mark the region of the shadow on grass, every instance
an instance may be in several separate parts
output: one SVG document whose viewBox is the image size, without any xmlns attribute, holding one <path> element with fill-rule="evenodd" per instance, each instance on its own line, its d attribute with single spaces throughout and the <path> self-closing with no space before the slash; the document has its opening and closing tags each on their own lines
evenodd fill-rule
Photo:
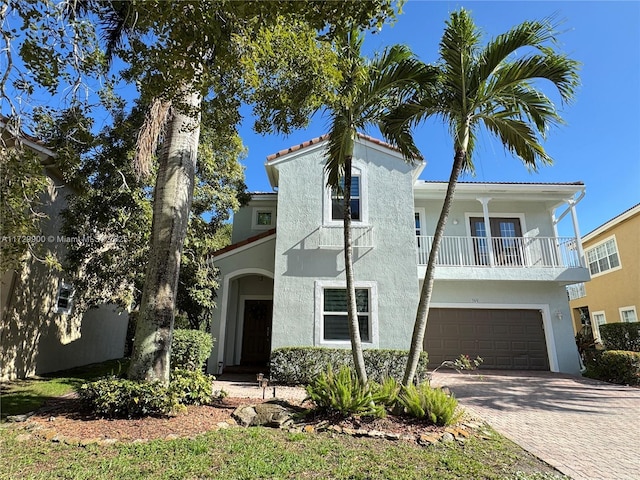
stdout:
<svg viewBox="0 0 640 480">
<path fill-rule="evenodd" d="M 49 373 L 38 377 L 6 382 L 0 385 L 0 420 L 4 421 L 7 416 L 23 414 L 39 409 L 46 403 L 75 391 L 85 382 L 111 375 L 121 376 L 127 371 L 129 359 L 123 358 L 57 372 Z"/>
</svg>

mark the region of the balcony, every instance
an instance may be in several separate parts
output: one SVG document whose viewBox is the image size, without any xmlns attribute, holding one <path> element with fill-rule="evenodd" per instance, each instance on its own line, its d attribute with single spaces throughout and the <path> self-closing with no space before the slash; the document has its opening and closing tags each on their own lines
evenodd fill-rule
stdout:
<svg viewBox="0 0 640 480">
<path fill-rule="evenodd" d="M 588 270 L 583 267 L 576 245 L 576 239 L 571 237 L 518 237 L 498 238 L 445 236 L 441 241 L 436 271 L 436 278 L 446 279 L 527 280 L 552 280 L 570 283 L 589 280 Z M 433 240 L 433 236 L 417 236 L 417 255 L 419 274 L 423 277 Z"/>
<path fill-rule="evenodd" d="M 343 249 L 344 245 L 343 229 L 342 225 L 321 226 L 319 229 L 319 248 L 326 249 Z M 357 226 L 352 225 L 351 229 L 352 237 L 352 248 L 373 248 L 374 244 L 373 231 L 373 226 Z"/>
</svg>

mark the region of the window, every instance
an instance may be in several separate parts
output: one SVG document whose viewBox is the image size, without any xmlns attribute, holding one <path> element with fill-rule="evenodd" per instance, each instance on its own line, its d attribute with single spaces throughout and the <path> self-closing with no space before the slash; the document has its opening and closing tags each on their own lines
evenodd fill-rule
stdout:
<svg viewBox="0 0 640 480">
<path fill-rule="evenodd" d="M 71 312 L 72 308 L 74 291 L 72 285 L 62 282 L 59 288 L 54 309 L 55 313 L 68 314 Z"/>
<path fill-rule="evenodd" d="M 360 177 L 359 175 L 353 175 L 351 182 L 351 199 L 350 203 L 352 220 L 357 221 L 362 220 L 361 211 L 361 200 Z M 340 189 L 333 188 L 331 194 L 331 220 L 342 220 L 344 217 L 344 197 L 342 193 L 344 186 L 344 179 L 341 179 Z"/>
<path fill-rule="evenodd" d="M 344 281 L 315 281 L 316 310 L 316 333 L 315 338 L 316 344 L 348 345 L 350 341 L 348 321 L 346 285 Z M 375 282 L 368 282 L 356 282 L 356 304 L 360 329 L 360 334 L 362 342 L 371 346 L 377 346 L 378 342 L 377 307 L 377 286 Z"/>
<path fill-rule="evenodd" d="M 635 306 L 630 306 L 628 307 L 623 307 L 619 308 L 620 316 L 622 322 L 629 323 L 638 322 Z"/>
<path fill-rule="evenodd" d="M 621 268 L 618 253 L 615 237 L 611 237 L 598 245 L 586 251 L 586 254 L 591 274 L 595 275 L 607 272 L 607 271 Z"/>
<path fill-rule="evenodd" d="M 336 288 L 325 288 L 323 294 L 323 320 L 324 324 L 323 333 L 324 331 L 323 340 L 334 341 L 350 340 L 349 333 L 347 307 L 347 296 L 346 289 Z M 370 342 L 370 310 L 369 291 L 365 289 L 356 288 L 356 301 L 361 340 L 364 342 Z"/>
<path fill-rule="evenodd" d="M 275 217 L 274 208 L 254 208 L 252 214 L 252 229 L 264 230 L 272 228 L 275 226 Z"/>
<path fill-rule="evenodd" d="M 604 311 L 598 312 L 593 312 L 591 318 L 592 329 L 594 338 L 595 339 L 600 342 L 601 340 L 599 326 L 606 324 L 606 319 Z"/>
</svg>

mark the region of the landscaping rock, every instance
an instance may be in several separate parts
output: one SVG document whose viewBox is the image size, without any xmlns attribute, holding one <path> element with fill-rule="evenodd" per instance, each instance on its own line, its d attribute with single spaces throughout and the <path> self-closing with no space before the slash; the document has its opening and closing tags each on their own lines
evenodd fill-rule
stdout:
<svg viewBox="0 0 640 480">
<path fill-rule="evenodd" d="M 268 402 L 252 405 L 247 405 L 236 408 L 232 415 L 235 420 L 242 426 L 263 426 L 277 428 L 282 428 L 290 426 L 293 422 L 293 415 L 297 412 L 288 403 L 276 399 Z"/>
<path fill-rule="evenodd" d="M 18 423 L 27 421 L 29 418 L 35 414 L 35 411 L 32 411 L 24 414 L 14 415 L 10 415 L 6 417 L 7 422 Z"/>
<path fill-rule="evenodd" d="M 455 441 L 455 439 L 454 435 L 449 432 L 445 432 L 441 438 L 442 442 L 445 443 L 451 443 Z"/>
</svg>

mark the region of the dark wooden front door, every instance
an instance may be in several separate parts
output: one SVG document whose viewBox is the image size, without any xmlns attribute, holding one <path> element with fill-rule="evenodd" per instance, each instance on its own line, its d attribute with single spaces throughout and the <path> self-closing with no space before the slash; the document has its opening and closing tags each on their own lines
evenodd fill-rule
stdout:
<svg viewBox="0 0 640 480">
<path fill-rule="evenodd" d="M 242 347 L 241 362 L 242 365 L 267 365 L 270 356 L 271 340 L 272 312 L 273 304 L 272 300 L 245 300 L 244 307 L 244 321 Z"/>
</svg>

